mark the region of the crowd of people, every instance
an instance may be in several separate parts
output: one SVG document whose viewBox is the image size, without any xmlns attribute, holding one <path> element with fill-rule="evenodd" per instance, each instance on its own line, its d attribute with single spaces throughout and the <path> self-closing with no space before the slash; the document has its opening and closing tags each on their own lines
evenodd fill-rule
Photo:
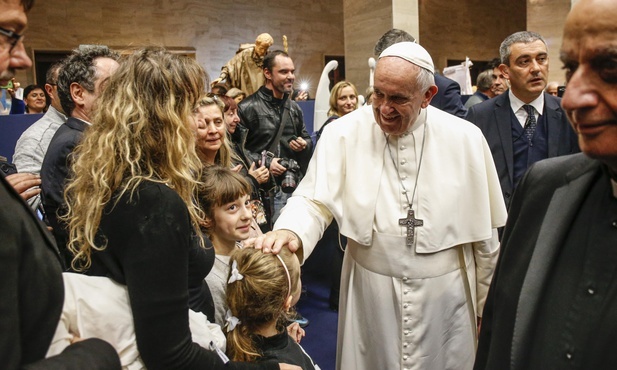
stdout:
<svg viewBox="0 0 617 370">
<path fill-rule="evenodd" d="M 617 4 L 609 0 L 581 0 L 574 5 L 565 23 L 561 57 L 566 73 L 567 89 L 548 84 L 548 44 L 540 34 L 522 30 L 503 39 L 497 60 L 478 76 L 478 91 L 463 105 L 458 84 L 437 74 L 430 54 L 407 32 L 393 28 L 377 40 L 374 52 L 377 59 L 370 102 L 362 106 L 354 83 L 341 80 L 331 88 L 329 115 L 313 141 L 305 126 L 303 112 L 294 99 L 295 63 L 285 50 L 268 50 L 274 40 L 266 33 L 234 56 L 211 85 L 198 61 L 155 46 L 122 54 L 102 45 L 83 45 L 48 70 L 45 86 L 31 85 L 24 89 L 24 112 L 43 114 L 17 141 L 12 174 L 0 174 L 0 281 L 2 296 L 0 303 L 0 362 L 8 369 L 320 369 L 299 344 L 305 335 L 294 307 L 302 294 L 301 266 L 316 248 L 332 247 L 330 308 L 339 312 L 336 369 L 611 369 L 617 367 L 615 311 L 617 256 L 613 251 L 617 236 L 617 25 Z M 32 67 L 22 42 L 33 0 L 0 0 L 0 86 L 14 85 L 14 71 Z M 250 79 L 239 77 L 250 60 Z"/>
</svg>

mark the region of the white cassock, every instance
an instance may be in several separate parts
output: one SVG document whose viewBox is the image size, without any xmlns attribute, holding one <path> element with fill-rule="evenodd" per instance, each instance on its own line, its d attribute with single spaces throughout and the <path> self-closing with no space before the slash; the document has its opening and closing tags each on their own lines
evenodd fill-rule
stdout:
<svg viewBox="0 0 617 370">
<path fill-rule="evenodd" d="M 342 271 L 337 352 L 337 369 L 373 370 L 380 369 L 472 369 L 476 340 L 476 316 L 480 316 L 498 254 L 496 228 L 505 225 L 506 211 L 491 153 L 481 131 L 470 123 L 430 106 L 423 110 L 407 134 L 387 139 L 374 119 L 371 107 L 362 108 L 334 121 L 324 130 L 305 177 L 289 200 L 274 228 L 292 230 L 302 239 L 305 260 L 334 216 L 342 234 L 349 237 Z M 423 157 L 413 204 L 416 219 L 423 219 L 423 226 L 415 228 L 415 243 L 411 248 L 406 245 L 407 227 L 399 225 L 399 219 L 406 217 L 408 208 L 401 180 L 411 199 L 418 170 L 424 134 L 426 138 Z M 395 166 L 386 145 L 390 145 Z"/>
</svg>

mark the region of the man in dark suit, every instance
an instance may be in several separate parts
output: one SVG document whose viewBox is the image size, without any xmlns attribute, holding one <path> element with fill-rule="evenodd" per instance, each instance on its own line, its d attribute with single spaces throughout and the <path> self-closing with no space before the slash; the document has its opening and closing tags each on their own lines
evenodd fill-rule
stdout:
<svg viewBox="0 0 617 370">
<path fill-rule="evenodd" d="M 583 153 L 542 161 L 534 165 L 522 179 L 514 195 L 502 241 L 500 257 L 485 306 L 475 369 L 617 369 L 617 229 L 617 65 L 616 61 L 617 31 L 617 3 L 612 0 L 580 0 L 572 9 L 566 21 L 561 53 L 568 83 L 562 102 L 563 107 L 576 133 Z"/>
<path fill-rule="evenodd" d="M 463 118 L 467 115 L 467 109 L 463 104 L 460 92 L 460 85 L 455 81 L 435 73 L 435 85 L 439 88 L 431 101 L 430 105 L 454 115 Z M 388 47 L 396 43 L 403 42 L 416 42 L 415 38 L 406 31 L 398 29 L 392 29 L 383 34 L 374 47 L 374 52 L 376 59 Z"/>
<path fill-rule="evenodd" d="M 58 251 L 45 226 L 37 220 L 32 211 L 19 194 L 4 177 L 4 172 L 0 171 L 0 336 L 0 366 L 5 370 L 28 369 L 66 370 L 73 369 L 121 369 L 120 361 L 114 348 L 101 340 L 93 338 L 80 341 L 66 348 L 62 354 L 45 359 L 62 311 L 64 292 Z M 32 64 L 23 45 L 23 33 L 27 25 L 27 13 L 33 5 L 34 0 L 2 0 L 0 4 L 0 85 L 5 85 L 13 76 L 16 70 L 29 68 Z M 29 184 L 23 184 L 16 189 L 21 192 L 29 188 Z"/>
<path fill-rule="evenodd" d="M 508 36 L 502 43 L 500 47 L 501 64 L 499 68 L 509 80 L 511 87 L 508 92 L 474 106 L 469 109 L 466 119 L 476 125 L 482 130 L 491 150 L 498 174 L 505 202 L 509 205 L 513 192 L 521 178 L 530 165 L 543 159 L 579 152 L 576 137 L 569 124 L 566 116 L 560 106 L 560 99 L 543 92 L 547 84 L 548 68 L 548 55 L 546 43 L 540 35 L 533 32 L 523 31 Z"/>
<path fill-rule="evenodd" d="M 41 200 L 49 223 L 59 248 L 69 266 L 72 256 L 66 249 L 68 238 L 66 227 L 59 219 L 59 215 L 65 213 L 64 191 L 68 177 L 71 163 L 70 156 L 73 150 L 81 140 L 84 131 L 89 124 L 90 117 L 96 100 L 100 94 L 105 81 L 117 67 L 118 54 L 112 51 L 105 46 L 93 45 L 82 46 L 74 51 L 64 62 L 58 76 L 58 93 L 62 107 L 69 117 L 66 123 L 60 126 L 51 140 L 41 168 Z"/>
</svg>

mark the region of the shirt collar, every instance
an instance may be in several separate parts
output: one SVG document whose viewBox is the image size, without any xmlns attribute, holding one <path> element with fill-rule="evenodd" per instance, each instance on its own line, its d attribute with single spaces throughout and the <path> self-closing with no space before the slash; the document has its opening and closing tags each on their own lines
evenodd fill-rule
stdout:
<svg viewBox="0 0 617 370">
<path fill-rule="evenodd" d="M 513 94 L 511 88 L 508 92 L 512 111 L 516 113 L 522 106 L 526 104 L 521 100 L 519 99 Z M 541 93 L 537 98 L 528 104 L 533 106 L 540 115 L 542 114 L 544 106 L 544 93 Z"/>
</svg>

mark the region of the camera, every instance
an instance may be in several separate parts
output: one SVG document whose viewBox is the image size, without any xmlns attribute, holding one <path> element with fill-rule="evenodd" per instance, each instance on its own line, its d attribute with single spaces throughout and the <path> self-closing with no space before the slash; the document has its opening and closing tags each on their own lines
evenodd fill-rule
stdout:
<svg viewBox="0 0 617 370">
<path fill-rule="evenodd" d="M 296 189 L 299 178 L 300 170 L 301 170 L 299 164 L 295 160 L 286 158 L 282 158 L 279 160 L 279 164 L 280 164 L 287 169 L 283 174 L 283 178 L 281 182 L 281 187 L 283 192 L 288 193 L 292 193 Z"/>
</svg>

